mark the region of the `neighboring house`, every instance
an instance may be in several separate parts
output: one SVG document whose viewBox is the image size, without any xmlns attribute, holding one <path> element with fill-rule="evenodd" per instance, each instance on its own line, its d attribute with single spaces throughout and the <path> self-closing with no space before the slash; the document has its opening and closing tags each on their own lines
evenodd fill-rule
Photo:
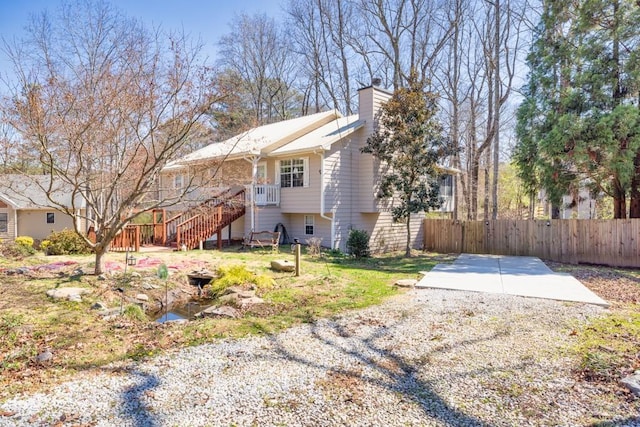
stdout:
<svg viewBox="0 0 640 427">
<path fill-rule="evenodd" d="M 376 185 L 379 181 L 378 162 L 371 156 L 360 151 L 374 130 L 379 107 L 391 97 L 391 92 L 372 86 L 359 90 L 359 114 L 343 117 L 338 111 L 329 111 L 258 127 L 223 142 L 214 143 L 174 161 L 162 170 L 160 188 L 167 192 L 193 181 L 204 186 L 193 194 L 193 201 L 203 200 L 217 189 L 239 184 L 246 186 L 246 214 L 221 231 L 223 238 L 240 239 L 252 231 L 273 230 L 285 231 L 290 240 L 298 237 L 303 244 L 310 237 L 322 238 L 322 246 L 345 251 L 350 229 L 365 229 L 371 236 L 371 249 L 378 252 L 403 248 L 406 241 L 406 224 L 393 221 L 390 211 L 394 200 L 378 199 Z M 415 214 L 411 219 L 412 246 L 419 249 L 423 246 L 423 214 Z"/>
<path fill-rule="evenodd" d="M 0 179 L 0 239 L 13 239 L 18 236 L 29 236 L 38 240 L 44 239 L 54 231 L 74 228 L 73 217 L 54 209 L 43 188 L 47 188 L 51 177 L 42 175 L 26 177 L 22 175 L 2 175 Z M 56 201 L 62 203 L 66 206 L 71 206 L 71 192 L 60 183 L 53 182 L 51 197 Z M 85 207 L 80 202 L 77 206 Z"/>
<path fill-rule="evenodd" d="M 559 215 L 558 219 L 597 219 L 597 200 L 592 197 L 591 192 L 586 186 L 581 186 L 576 194 L 563 196 L 562 201 L 559 207 Z M 552 205 L 547 199 L 545 190 L 538 191 L 537 204 L 539 208 L 535 217 L 541 217 L 552 218 Z"/>
</svg>

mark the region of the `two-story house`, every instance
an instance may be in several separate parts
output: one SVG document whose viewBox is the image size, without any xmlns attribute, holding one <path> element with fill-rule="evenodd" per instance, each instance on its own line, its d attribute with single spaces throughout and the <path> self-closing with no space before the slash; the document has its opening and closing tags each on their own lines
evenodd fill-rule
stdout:
<svg viewBox="0 0 640 427">
<path fill-rule="evenodd" d="M 406 224 L 394 222 L 390 210 L 394 200 L 381 200 L 376 197 L 379 168 L 377 162 L 371 155 L 360 153 L 368 137 L 373 133 L 380 106 L 391 97 L 391 93 L 378 87 L 370 86 L 359 90 L 359 113 L 345 117 L 336 111 L 328 111 L 254 128 L 226 141 L 213 143 L 176 160 L 162 170 L 160 191 L 172 191 L 190 183 L 199 188 L 191 193 L 193 206 L 221 188 L 237 185 L 246 186 L 246 209 L 244 215 L 222 230 L 223 238 L 240 239 L 252 231 L 277 230 L 291 239 L 298 238 L 302 242 L 311 237 L 322 238 L 322 246 L 345 251 L 350 229 L 366 230 L 371 235 L 370 248 L 378 252 L 403 248 L 406 241 Z M 414 248 L 422 248 L 422 214 L 417 214 L 411 220 L 412 244 Z"/>
</svg>

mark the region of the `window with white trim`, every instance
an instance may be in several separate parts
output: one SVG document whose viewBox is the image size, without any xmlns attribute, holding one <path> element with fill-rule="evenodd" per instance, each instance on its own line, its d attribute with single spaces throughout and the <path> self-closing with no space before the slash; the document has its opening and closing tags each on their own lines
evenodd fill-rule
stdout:
<svg viewBox="0 0 640 427">
<path fill-rule="evenodd" d="M 312 215 L 305 215 L 304 217 L 305 235 L 313 235 L 314 233 L 314 216 Z"/>
<path fill-rule="evenodd" d="M 173 185 L 174 183 L 174 189 L 182 189 L 184 185 L 184 177 L 182 174 L 178 174 L 174 176 L 174 180 Z"/>
<path fill-rule="evenodd" d="M 282 188 L 303 187 L 307 187 L 309 184 L 309 165 L 308 158 L 297 158 L 295 159 L 280 160 L 277 168 L 278 174 L 277 180 Z"/>
<path fill-rule="evenodd" d="M 8 230 L 8 214 L 6 213 L 0 213 L 0 232 L 2 232 L 6 233 Z"/>
<path fill-rule="evenodd" d="M 256 180 L 258 184 L 263 184 L 267 183 L 267 176 L 266 163 L 262 162 L 257 165 L 256 172 Z"/>
</svg>

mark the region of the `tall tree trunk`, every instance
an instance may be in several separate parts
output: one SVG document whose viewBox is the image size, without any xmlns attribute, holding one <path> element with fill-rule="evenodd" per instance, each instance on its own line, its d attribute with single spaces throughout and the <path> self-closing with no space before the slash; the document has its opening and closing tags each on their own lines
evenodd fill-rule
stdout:
<svg viewBox="0 0 640 427">
<path fill-rule="evenodd" d="M 614 177 L 613 188 L 614 216 L 615 219 L 626 219 L 626 196 L 625 191 L 618 179 Z"/>
<path fill-rule="evenodd" d="M 452 94 L 451 139 L 456 148 L 452 162 L 453 167 L 460 170 L 460 156 L 459 152 L 460 148 L 459 134 L 460 129 L 459 118 L 459 103 L 458 98 L 460 71 L 460 64 L 461 60 L 459 43 L 460 33 L 460 17 L 461 1 L 455 1 L 455 14 L 456 18 L 453 25 L 452 42 L 452 56 L 453 62 L 451 90 Z M 457 183 L 460 179 L 454 173 L 453 178 L 454 185 L 453 188 L 453 219 L 457 220 L 459 216 L 459 201 Z"/>
<path fill-rule="evenodd" d="M 405 257 L 411 257 L 411 230 L 410 225 L 411 219 L 411 215 L 410 213 L 407 217 L 406 227 L 407 229 L 407 236 L 405 252 Z"/>
<path fill-rule="evenodd" d="M 479 174 L 479 160 L 476 155 L 472 160 L 471 172 L 470 181 L 470 195 L 469 212 L 468 219 L 473 220 L 478 220 L 478 196 Z"/>
<path fill-rule="evenodd" d="M 487 147 L 485 155 L 484 176 L 484 189 L 483 218 L 486 222 L 489 218 L 490 210 L 489 211 L 490 193 L 490 172 L 491 154 L 491 150 Z"/>
<path fill-rule="evenodd" d="M 106 248 L 99 244 L 94 248 L 95 254 L 95 265 L 94 272 L 95 276 L 103 274 L 104 270 L 103 269 L 103 257 L 106 253 L 107 252 Z"/>
<path fill-rule="evenodd" d="M 638 150 L 634 159 L 634 168 L 635 172 L 633 177 L 631 181 L 630 194 L 630 209 L 629 218 L 640 218 L 640 150 Z"/>
<path fill-rule="evenodd" d="M 494 126 L 493 169 L 492 186 L 491 190 L 492 200 L 492 211 L 491 216 L 493 220 L 497 219 L 498 203 L 498 180 L 500 144 L 499 140 L 500 130 L 501 86 L 500 75 L 500 38 L 501 33 L 500 14 L 500 0 L 494 0 L 495 27 L 494 42 L 494 61 L 495 65 L 494 78 Z"/>
</svg>

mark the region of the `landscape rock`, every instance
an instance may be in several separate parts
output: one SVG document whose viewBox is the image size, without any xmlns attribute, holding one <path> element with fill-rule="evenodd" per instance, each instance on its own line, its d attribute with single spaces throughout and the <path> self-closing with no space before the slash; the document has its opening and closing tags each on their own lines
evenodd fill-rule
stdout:
<svg viewBox="0 0 640 427">
<path fill-rule="evenodd" d="M 140 273 L 135 271 L 130 274 L 130 277 L 134 278 L 138 278 L 142 277 Z"/>
<path fill-rule="evenodd" d="M 43 352 L 39 353 L 36 357 L 36 362 L 39 364 L 43 364 L 51 362 L 53 358 L 53 355 L 49 348 L 46 348 Z"/>
<path fill-rule="evenodd" d="M 99 301 L 98 301 L 91 306 L 91 309 L 96 310 L 106 310 L 107 308 L 107 306 L 103 303 Z"/>
<path fill-rule="evenodd" d="M 149 299 L 148 295 L 140 293 L 141 294 L 137 294 L 135 298 L 140 301 L 149 301 Z"/>
<path fill-rule="evenodd" d="M 66 299 L 70 300 L 73 298 L 80 297 L 83 295 L 91 292 L 91 290 L 87 288 L 71 287 L 63 287 L 61 288 L 51 289 L 46 292 L 47 296 L 48 296 L 54 299 Z"/>
<path fill-rule="evenodd" d="M 400 279 L 395 282 L 394 285 L 400 287 L 412 288 L 416 286 L 417 280 L 413 279 Z"/>
<path fill-rule="evenodd" d="M 295 269 L 295 263 L 292 262 L 288 260 L 274 260 L 272 261 L 271 262 L 271 269 L 275 270 L 276 271 L 289 272 L 293 272 Z"/>
<path fill-rule="evenodd" d="M 13 269 L 9 269 L 5 271 L 5 274 L 10 275 L 23 275 L 28 274 L 30 270 L 29 269 L 28 267 L 20 267 Z"/>
<path fill-rule="evenodd" d="M 242 287 L 238 286 L 232 286 L 227 288 L 223 291 L 222 295 L 226 295 L 243 292 L 244 290 Z"/>
<path fill-rule="evenodd" d="M 143 289 L 146 290 L 151 290 L 158 289 L 159 287 L 159 286 L 149 283 L 143 283 L 142 286 Z"/>
<path fill-rule="evenodd" d="M 635 374 L 626 377 L 621 380 L 621 384 L 629 389 L 636 396 L 640 397 L 640 371 L 636 371 Z"/>
<path fill-rule="evenodd" d="M 171 319 L 173 320 L 168 320 L 162 323 L 163 324 L 165 325 L 170 324 L 184 324 L 189 322 L 189 320 L 187 319 Z"/>
<path fill-rule="evenodd" d="M 218 301 L 223 304 L 238 305 L 239 305 L 239 301 L 240 299 L 237 293 L 232 293 L 230 294 L 224 295 L 218 298 Z"/>
<path fill-rule="evenodd" d="M 80 295 L 76 294 L 73 294 L 68 296 L 68 300 L 71 302 L 82 302 L 82 298 Z"/>
<path fill-rule="evenodd" d="M 246 307 L 255 305 L 264 304 L 264 300 L 261 298 L 254 296 L 253 297 L 247 298 L 243 298 L 239 300 L 239 305 L 240 303 L 241 308 L 246 308 Z"/>
<path fill-rule="evenodd" d="M 236 318 L 240 317 L 240 312 L 233 307 L 226 305 L 218 307 L 213 306 L 206 309 L 200 312 L 195 315 L 197 317 L 221 317 Z"/>
<path fill-rule="evenodd" d="M 107 276 L 104 274 L 100 274 L 97 278 L 97 280 L 102 281 L 103 281 L 107 280 Z"/>
</svg>

